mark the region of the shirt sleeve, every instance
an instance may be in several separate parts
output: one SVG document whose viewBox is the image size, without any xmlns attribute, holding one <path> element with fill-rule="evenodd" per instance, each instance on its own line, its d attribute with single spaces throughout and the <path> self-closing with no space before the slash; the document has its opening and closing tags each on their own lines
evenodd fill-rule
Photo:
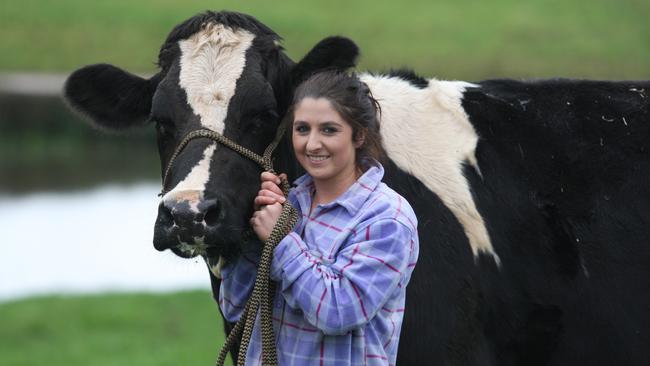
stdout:
<svg viewBox="0 0 650 366">
<path fill-rule="evenodd" d="M 259 261 L 259 255 L 249 254 L 242 254 L 234 261 L 226 264 L 221 270 L 222 275 L 219 293 L 219 305 L 225 319 L 230 322 L 235 322 L 239 320 L 253 289 L 257 272 L 257 268 Z"/>
<path fill-rule="evenodd" d="M 307 321 L 327 334 L 333 335 L 344 334 L 350 330 L 365 325 L 394 294 L 396 288 L 406 274 L 411 252 L 412 234 L 410 229 L 395 219 L 381 219 L 360 230 L 337 254 L 333 262 L 325 263 L 317 257 L 311 255 L 305 242 L 297 233 L 292 232 L 281 241 L 275 249 L 271 270 L 271 278 L 279 282 L 280 291 L 289 306 L 301 309 Z"/>
</svg>

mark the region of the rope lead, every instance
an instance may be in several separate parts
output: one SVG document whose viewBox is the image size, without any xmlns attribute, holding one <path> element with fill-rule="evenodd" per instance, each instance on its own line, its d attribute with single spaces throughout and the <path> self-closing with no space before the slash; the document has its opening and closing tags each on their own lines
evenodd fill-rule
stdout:
<svg viewBox="0 0 650 366">
<path fill-rule="evenodd" d="M 241 337 L 237 366 L 244 366 L 246 359 L 246 355 L 259 308 L 262 339 L 262 355 L 263 365 L 276 366 L 277 362 L 276 346 L 272 322 L 272 305 L 275 289 L 274 283 L 270 279 L 270 269 L 274 249 L 279 243 L 292 229 L 297 221 L 298 216 L 296 210 L 289 202 L 285 201 L 280 216 L 269 237 L 264 244 L 252 294 L 247 303 L 239 320 L 232 329 L 218 355 L 215 366 L 223 366 L 228 353 L 233 347 L 237 339 Z M 167 180 L 174 161 L 188 143 L 194 138 L 208 138 L 227 147 L 257 163 L 266 171 L 274 173 L 272 161 L 272 155 L 283 136 L 287 124 L 281 124 L 278 129 L 274 139 L 265 150 L 262 156 L 236 143 L 215 131 L 204 129 L 193 131 L 187 134 L 178 146 L 171 157 L 164 174 L 160 196 L 166 193 Z M 283 178 L 281 184 L 284 195 L 288 196 L 289 182 Z"/>
</svg>

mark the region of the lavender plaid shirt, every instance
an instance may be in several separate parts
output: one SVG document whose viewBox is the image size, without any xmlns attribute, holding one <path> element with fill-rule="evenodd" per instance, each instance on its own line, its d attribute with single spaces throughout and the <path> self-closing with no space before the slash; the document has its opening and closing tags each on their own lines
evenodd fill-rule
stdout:
<svg viewBox="0 0 650 366">
<path fill-rule="evenodd" d="M 318 205 L 308 217 L 314 187 L 312 178 L 307 174 L 295 181 L 296 187 L 289 192 L 288 200 L 303 214 L 293 231 L 275 248 L 271 271 L 271 278 L 277 282 L 273 316 L 280 365 L 395 365 L 405 300 L 405 290 L 418 256 L 417 220 L 408 202 L 382 182 L 383 168 L 379 165 L 370 167 L 348 190 L 334 201 L 324 205 Z M 219 301 L 222 312 L 228 321 L 237 321 L 252 290 L 259 257 L 245 253 L 235 262 L 223 267 Z M 261 337 L 258 317 L 247 356 L 247 365 L 261 365 Z"/>
</svg>

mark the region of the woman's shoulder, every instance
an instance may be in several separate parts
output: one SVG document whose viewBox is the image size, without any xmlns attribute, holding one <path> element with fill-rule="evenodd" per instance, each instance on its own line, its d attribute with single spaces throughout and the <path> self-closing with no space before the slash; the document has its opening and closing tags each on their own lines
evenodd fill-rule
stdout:
<svg viewBox="0 0 650 366">
<path fill-rule="evenodd" d="M 360 210 L 363 216 L 363 222 L 370 223 L 383 220 L 394 220 L 399 222 L 407 227 L 415 234 L 417 230 L 417 218 L 411 205 L 406 199 L 383 182 L 379 182 Z"/>
</svg>

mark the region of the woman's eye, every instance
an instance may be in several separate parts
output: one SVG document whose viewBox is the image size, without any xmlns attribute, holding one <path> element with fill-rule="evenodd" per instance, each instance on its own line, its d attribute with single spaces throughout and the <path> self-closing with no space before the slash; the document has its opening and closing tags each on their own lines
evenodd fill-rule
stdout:
<svg viewBox="0 0 650 366">
<path fill-rule="evenodd" d="M 300 125 L 295 127 L 295 131 L 299 133 L 305 133 L 309 131 L 308 127 L 306 126 L 300 126 Z"/>
<path fill-rule="evenodd" d="M 326 127 L 322 129 L 325 134 L 333 134 L 337 132 L 337 129 L 333 127 Z"/>
</svg>

